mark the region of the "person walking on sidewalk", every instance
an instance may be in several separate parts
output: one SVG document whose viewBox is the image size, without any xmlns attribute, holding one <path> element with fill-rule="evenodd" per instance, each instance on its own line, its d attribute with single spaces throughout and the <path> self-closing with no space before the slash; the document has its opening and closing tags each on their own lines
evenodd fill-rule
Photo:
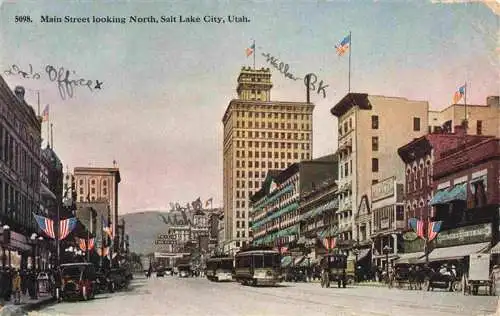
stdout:
<svg viewBox="0 0 500 316">
<path fill-rule="evenodd" d="M 14 275 L 12 281 L 12 288 L 14 296 L 14 302 L 17 306 L 18 305 L 21 303 L 21 277 L 19 271 L 14 271 Z"/>
</svg>

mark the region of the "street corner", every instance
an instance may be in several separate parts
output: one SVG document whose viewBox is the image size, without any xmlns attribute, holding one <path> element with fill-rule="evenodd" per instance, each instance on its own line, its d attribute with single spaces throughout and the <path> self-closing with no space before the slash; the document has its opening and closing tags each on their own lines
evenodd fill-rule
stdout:
<svg viewBox="0 0 500 316">
<path fill-rule="evenodd" d="M 0 310 L 0 316 L 22 316 L 26 315 L 26 314 L 22 306 L 20 305 L 4 305 Z"/>
</svg>

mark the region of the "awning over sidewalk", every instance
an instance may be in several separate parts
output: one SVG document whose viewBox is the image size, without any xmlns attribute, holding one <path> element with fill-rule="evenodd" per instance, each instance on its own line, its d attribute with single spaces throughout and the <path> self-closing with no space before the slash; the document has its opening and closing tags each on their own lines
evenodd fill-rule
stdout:
<svg viewBox="0 0 500 316">
<path fill-rule="evenodd" d="M 479 243 L 452 247 L 440 248 L 434 249 L 429 255 L 429 261 L 436 261 L 447 260 L 460 259 L 471 254 L 479 253 L 487 249 L 490 245 L 489 241 L 484 243 Z"/>
<path fill-rule="evenodd" d="M 281 267 L 288 267 L 290 265 L 292 261 L 292 257 L 290 256 L 286 256 L 281 259 Z"/>
<path fill-rule="evenodd" d="M 393 263 L 398 264 L 410 264 L 417 263 L 418 259 L 419 259 L 426 255 L 425 254 L 424 252 L 416 252 L 412 253 L 404 253 L 398 254 L 398 256 L 399 258 Z"/>
<path fill-rule="evenodd" d="M 359 261 L 363 259 L 370 253 L 371 249 L 369 248 L 365 249 L 360 249 L 358 254 L 357 259 Z"/>
<path fill-rule="evenodd" d="M 491 249 L 490 253 L 493 254 L 500 254 L 500 242 L 498 243 Z"/>
</svg>

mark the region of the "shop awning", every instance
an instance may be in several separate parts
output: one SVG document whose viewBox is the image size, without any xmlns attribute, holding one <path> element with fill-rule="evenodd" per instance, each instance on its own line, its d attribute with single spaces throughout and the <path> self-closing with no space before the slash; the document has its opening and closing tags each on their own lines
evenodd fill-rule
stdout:
<svg viewBox="0 0 500 316">
<path fill-rule="evenodd" d="M 443 189 L 436 192 L 436 193 L 430 202 L 430 205 L 444 204 L 460 200 L 467 201 L 467 183 L 462 183 L 456 185 L 450 189 Z"/>
<path fill-rule="evenodd" d="M 447 203 L 453 201 L 461 200 L 466 201 L 467 199 L 467 183 L 456 184 L 447 194 L 447 199 L 445 199 L 445 203 Z"/>
<path fill-rule="evenodd" d="M 288 267 L 290 265 L 292 261 L 292 257 L 290 256 L 286 256 L 281 259 L 281 267 Z"/>
<path fill-rule="evenodd" d="M 430 202 L 430 206 L 431 205 L 445 204 L 446 202 L 443 201 L 447 200 L 448 193 L 448 189 L 444 189 L 442 190 L 438 190 Z"/>
<path fill-rule="evenodd" d="M 429 261 L 436 261 L 447 260 L 460 259 L 467 256 L 471 254 L 479 253 L 483 251 L 491 245 L 488 241 L 484 243 L 480 243 L 465 245 L 451 247 L 441 248 L 434 249 L 429 255 Z"/>
<path fill-rule="evenodd" d="M 500 254 L 500 242 L 496 244 L 490 251 L 491 254 Z"/>
<path fill-rule="evenodd" d="M 297 266 L 304 260 L 305 256 L 298 256 L 300 257 L 296 257 L 294 261 L 294 266 Z"/>
<path fill-rule="evenodd" d="M 360 249 L 358 254 L 357 259 L 359 261 L 363 259 L 370 253 L 371 249 L 367 248 L 368 249 Z"/>
<path fill-rule="evenodd" d="M 419 259 L 426 255 L 425 254 L 424 252 L 416 252 L 412 253 L 404 253 L 398 254 L 399 259 L 395 260 L 395 264 L 408 264 L 417 263 Z"/>
</svg>

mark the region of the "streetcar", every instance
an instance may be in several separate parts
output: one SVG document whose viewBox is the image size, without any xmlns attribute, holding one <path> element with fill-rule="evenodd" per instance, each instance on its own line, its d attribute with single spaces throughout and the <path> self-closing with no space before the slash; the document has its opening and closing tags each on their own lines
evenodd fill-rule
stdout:
<svg viewBox="0 0 500 316">
<path fill-rule="evenodd" d="M 232 257 L 212 257 L 207 260 L 206 265 L 206 275 L 209 280 L 218 282 L 219 281 L 232 281 L 233 264 L 233 260 L 234 261 Z"/>
<path fill-rule="evenodd" d="M 236 281 L 244 285 L 275 285 L 283 281 L 283 278 L 281 274 L 281 257 L 279 252 L 266 247 L 267 248 L 251 248 L 238 252 L 235 256 L 235 277 Z"/>
</svg>

